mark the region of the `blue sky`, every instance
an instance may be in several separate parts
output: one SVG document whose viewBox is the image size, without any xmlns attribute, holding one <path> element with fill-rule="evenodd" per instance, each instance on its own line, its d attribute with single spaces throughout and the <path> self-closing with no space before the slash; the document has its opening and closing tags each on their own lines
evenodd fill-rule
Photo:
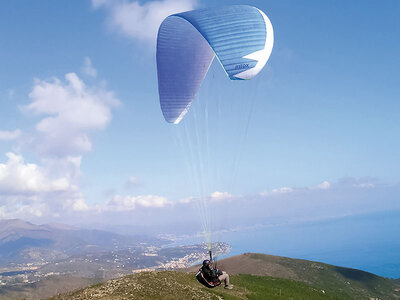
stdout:
<svg viewBox="0 0 400 300">
<path fill-rule="evenodd" d="M 187 222 L 196 217 L 196 210 L 186 208 L 198 194 L 186 171 L 187 162 L 194 164 L 178 144 L 185 131 L 192 131 L 196 107 L 188 113 L 186 124 L 177 129 L 164 121 L 159 107 L 155 58 L 156 31 L 163 18 L 172 13 L 216 5 L 214 1 L 174 0 L 152 1 L 55 1 L 25 2 L 2 1 L 0 18 L 0 218 L 18 217 L 39 222 L 100 222 L 141 224 L 150 227 L 154 224 L 172 221 L 171 214 Z M 267 14 L 274 26 L 275 42 L 271 57 L 263 71 L 251 81 L 230 83 L 218 64 L 214 62 L 196 100 L 200 111 L 205 103 L 222 106 L 218 132 L 211 130 L 213 160 L 208 178 L 210 200 L 230 202 L 232 220 L 239 212 L 247 226 L 267 225 L 273 222 L 302 222 L 388 212 L 399 211 L 400 106 L 399 101 L 400 5 L 398 1 L 311 1 L 218 1 L 218 5 L 245 4 L 256 6 Z M 244 129 L 247 117 L 238 118 L 242 110 L 251 115 L 248 131 Z M 255 216 L 244 207 L 244 203 L 257 206 L 259 214 Z M 190 227 L 194 231 L 201 229 L 197 223 Z M 226 103 L 237 103 L 228 110 Z"/>
</svg>

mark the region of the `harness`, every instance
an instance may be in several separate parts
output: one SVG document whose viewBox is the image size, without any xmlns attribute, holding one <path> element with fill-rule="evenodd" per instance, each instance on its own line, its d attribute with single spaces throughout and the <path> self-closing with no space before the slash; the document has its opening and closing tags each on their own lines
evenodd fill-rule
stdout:
<svg viewBox="0 0 400 300">
<path fill-rule="evenodd" d="M 218 279 L 216 282 L 208 281 L 205 277 L 202 271 L 202 269 L 198 269 L 200 270 L 196 273 L 196 279 L 202 284 L 208 288 L 213 288 L 218 286 L 221 285 L 221 281 Z"/>
<path fill-rule="evenodd" d="M 217 276 L 217 280 L 215 281 L 208 281 L 204 275 L 203 270 L 201 267 L 195 276 L 197 280 L 202 284 L 208 288 L 214 288 L 220 285 L 221 285 L 221 281 L 220 281 Z M 212 260 L 212 253 L 213 252 L 209 251 L 210 259 L 211 262 Z"/>
</svg>

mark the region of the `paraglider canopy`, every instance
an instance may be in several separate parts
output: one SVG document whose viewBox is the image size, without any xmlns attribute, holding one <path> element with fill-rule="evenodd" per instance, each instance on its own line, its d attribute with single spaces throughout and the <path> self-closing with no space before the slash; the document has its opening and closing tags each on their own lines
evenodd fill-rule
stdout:
<svg viewBox="0 0 400 300">
<path fill-rule="evenodd" d="M 217 57 L 226 73 L 231 80 L 241 80 L 250 79 L 259 73 L 266 63 L 271 53 L 273 45 L 273 28 L 267 16 L 260 10 L 254 7 L 243 5 L 236 5 L 217 8 L 201 9 L 172 15 L 166 18 L 160 26 L 157 39 L 157 61 L 158 83 L 161 109 L 166 121 L 175 124 L 179 123 L 187 112 L 215 56 Z"/>
</svg>

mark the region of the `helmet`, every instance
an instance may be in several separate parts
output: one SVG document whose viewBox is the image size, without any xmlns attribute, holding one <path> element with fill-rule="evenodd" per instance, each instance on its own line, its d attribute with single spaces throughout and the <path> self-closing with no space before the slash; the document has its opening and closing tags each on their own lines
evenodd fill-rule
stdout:
<svg viewBox="0 0 400 300">
<path fill-rule="evenodd" d="M 206 266 L 210 264 L 210 261 L 208 260 L 204 260 L 203 262 L 203 266 Z"/>
</svg>

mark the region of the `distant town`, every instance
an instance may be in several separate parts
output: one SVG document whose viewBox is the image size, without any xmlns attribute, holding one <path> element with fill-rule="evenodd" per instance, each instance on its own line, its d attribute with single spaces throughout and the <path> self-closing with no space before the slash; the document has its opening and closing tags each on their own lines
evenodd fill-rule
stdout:
<svg viewBox="0 0 400 300">
<path fill-rule="evenodd" d="M 155 246 L 147 246 L 142 249 L 134 248 L 130 248 L 122 250 L 118 250 L 118 246 L 114 251 L 88 253 L 69 257 L 70 258 L 57 261 L 44 261 L 40 259 L 38 261 L 27 263 L 11 264 L 7 267 L 0 268 L 0 286 L 8 286 L 35 283 L 45 278 L 57 276 L 69 276 L 91 278 L 105 280 L 122 276 L 127 274 L 153 270 L 169 270 L 185 268 L 199 262 L 207 257 L 207 245 L 203 244 L 198 245 L 182 246 L 167 248 Z M 213 245 L 215 255 L 219 255 L 229 253 L 231 247 L 225 243 L 217 243 Z"/>
</svg>

